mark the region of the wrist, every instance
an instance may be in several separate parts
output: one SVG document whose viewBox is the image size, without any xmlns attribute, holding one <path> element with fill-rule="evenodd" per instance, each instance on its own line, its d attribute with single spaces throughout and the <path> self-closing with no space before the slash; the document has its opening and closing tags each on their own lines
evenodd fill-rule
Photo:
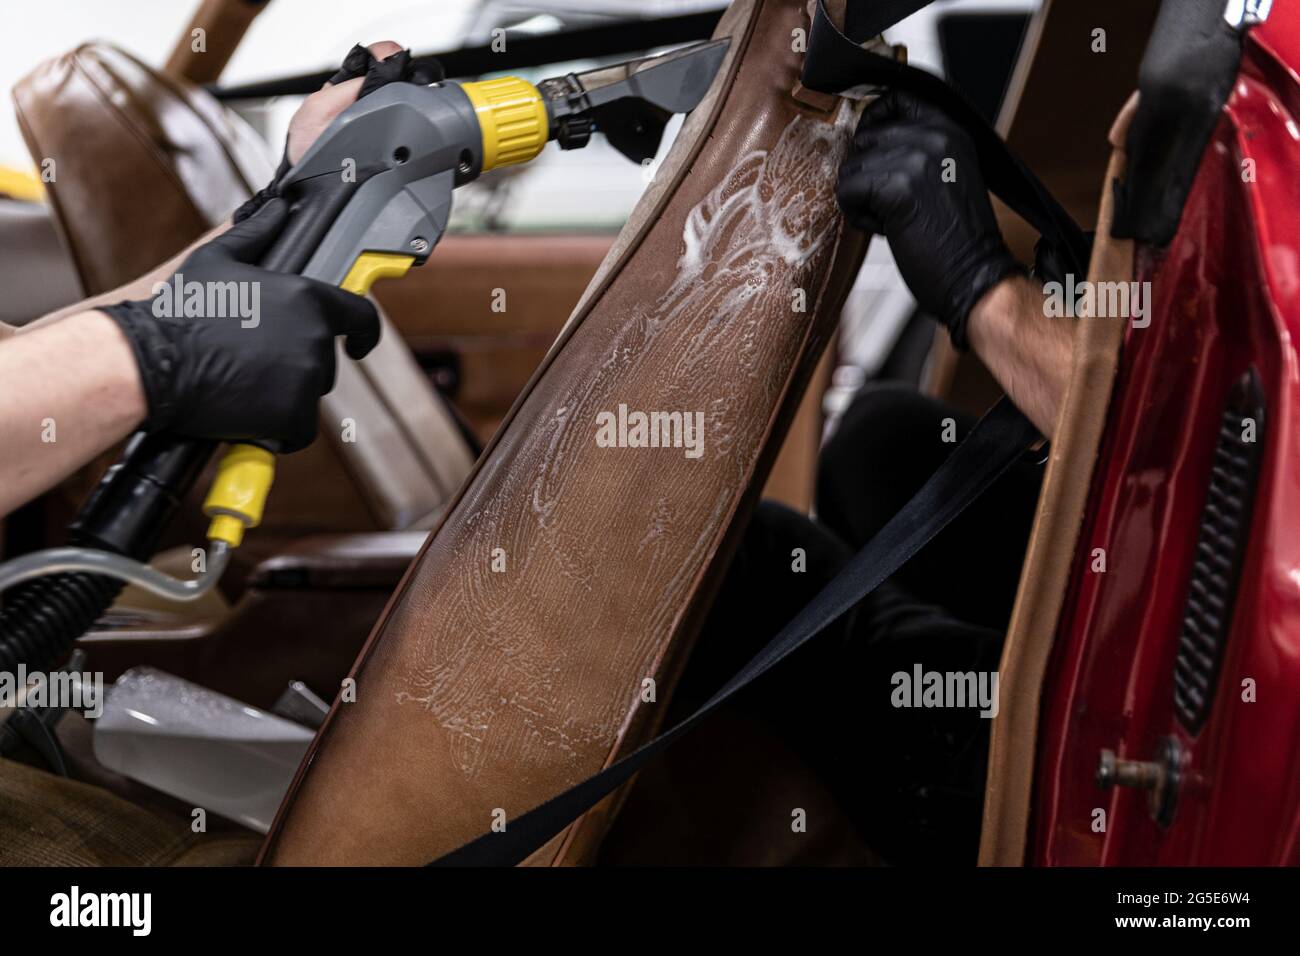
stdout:
<svg viewBox="0 0 1300 956">
<path fill-rule="evenodd" d="M 988 290 L 971 311 L 969 330 L 972 349 L 1016 404 L 1045 436 L 1051 438 L 1064 398 L 1072 366 L 1073 323 L 1047 317 L 1044 312 L 1042 288 L 1033 280 L 1019 275 L 1006 279 Z"/>
<path fill-rule="evenodd" d="M 992 285 L 979 297 L 970 311 L 967 326 L 967 334 L 971 348 L 978 354 L 983 354 L 990 344 L 1005 341 L 1012 332 L 1017 319 L 1030 305 L 1036 290 L 1035 283 L 1021 272 L 1006 277 Z"/>
<path fill-rule="evenodd" d="M 101 308 L 94 313 L 106 321 L 129 351 L 144 409 L 142 416 L 144 427 L 152 431 L 164 429 L 172 423 L 177 413 L 177 383 L 182 355 L 176 338 L 185 326 L 180 323 L 172 323 L 156 318 L 150 310 L 148 301 L 138 302 L 124 302 Z"/>
<path fill-rule="evenodd" d="M 949 309 L 942 317 L 943 324 L 948 328 L 953 345 L 959 351 L 967 351 L 972 345 L 969 328 L 977 305 L 992 291 L 1011 279 L 1026 277 L 1025 268 L 1008 253 L 999 236 L 989 238 L 977 255 L 969 256 L 968 264 L 956 263 L 951 267 L 954 278 L 949 297 Z"/>
</svg>

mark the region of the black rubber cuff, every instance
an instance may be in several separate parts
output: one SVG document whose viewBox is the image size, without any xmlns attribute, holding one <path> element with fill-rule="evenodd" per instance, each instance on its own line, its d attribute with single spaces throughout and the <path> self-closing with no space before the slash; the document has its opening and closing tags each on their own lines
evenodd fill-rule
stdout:
<svg viewBox="0 0 1300 956">
<path fill-rule="evenodd" d="M 968 326 L 971 312 L 980 299 L 993 287 L 1008 277 L 1029 275 L 1025 267 L 1012 257 L 999 240 L 999 250 L 993 254 L 981 257 L 976 265 L 955 286 L 955 296 L 949 313 L 943 317 L 943 324 L 947 327 L 954 347 L 961 353 L 969 350 Z"/>
<path fill-rule="evenodd" d="M 358 99 L 392 82 L 407 82 L 424 85 L 444 79 L 445 75 L 440 63 L 429 58 L 423 58 L 418 64 L 413 60 L 409 49 L 404 49 L 383 60 L 377 60 L 366 47 L 359 44 L 353 47 L 346 56 L 340 69 L 328 81 L 335 85 L 361 76 L 365 77 Z"/>
<path fill-rule="evenodd" d="M 286 154 L 282 158 L 270 184 L 262 188 L 243 204 L 237 208 L 232 216 L 232 223 L 237 224 L 253 216 L 272 199 L 278 196 L 278 184 L 283 177 L 291 168 Z"/>
<path fill-rule="evenodd" d="M 333 85 L 337 85 L 350 79 L 365 75 L 374 59 L 367 47 L 360 44 L 355 44 L 345 57 L 340 68 L 329 78 L 328 82 Z"/>
<path fill-rule="evenodd" d="M 158 318 L 151 313 L 149 301 L 141 302 L 125 301 L 117 304 L 98 308 L 121 328 L 135 355 L 149 411 L 142 428 L 151 432 L 169 428 L 179 413 L 178 390 L 182 351 L 178 340 L 184 329 L 184 324 Z"/>
</svg>

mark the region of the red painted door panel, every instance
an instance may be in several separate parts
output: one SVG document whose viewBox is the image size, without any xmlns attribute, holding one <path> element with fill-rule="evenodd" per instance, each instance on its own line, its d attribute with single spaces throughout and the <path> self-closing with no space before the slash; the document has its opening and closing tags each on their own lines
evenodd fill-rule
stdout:
<svg viewBox="0 0 1300 956">
<path fill-rule="evenodd" d="M 1199 170 L 1178 234 L 1166 251 L 1139 251 L 1137 279 L 1152 283 L 1150 327 L 1130 329 L 1043 698 L 1032 832 L 1032 862 L 1051 865 L 1236 864 L 1300 863 L 1300 418 L 1300 77 L 1300 15 L 1295 4 L 1275 4 L 1271 19 L 1247 38 L 1241 73 Z M 1192 571 L 1203 523 L 1230 528 L 1210 490 L 1221 430 L 1241 427 L 1237 418 L 1223 419 L 1234 388 L 1248 373 L 1256 378 L 1263 410 L 1257 417 L 1253 501 L 1218 674 L 1205 723 L 1181 720 L 1174 706 L 1175 660 L 1190 596 L 1212 615 L 1219 610 L 1198 583 L 1231 548 L 1227 541 L 1207 540 L 1198 574 Z M 1144 791 L 1131 787 L 1098 788 L 1095 777 L 1103 748 L 1129 760 L 1153 761 L 1168 740 L 1179 748 L 1176 805 L 1166 826 L 1154 820 Z M 1250 495 L 1239 473 L 1220 474 L 1217 486 Z M 1106 553 L 1105 573 L 1091 570 L 1098 547 Z M 1105 831 L 1097 829 L 1098 810 L 1105 810 Z"/>
</svg>

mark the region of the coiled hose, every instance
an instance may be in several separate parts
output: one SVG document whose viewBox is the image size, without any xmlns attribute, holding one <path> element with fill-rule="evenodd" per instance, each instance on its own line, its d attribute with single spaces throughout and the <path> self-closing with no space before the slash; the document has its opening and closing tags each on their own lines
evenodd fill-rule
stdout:
<svg viewBox="0 0 1300 956">
<path fill-rule="evenodd" d="M 113 577 L 82 572 L 71 572 L 51 575 L 17 585 L 6 593 L 0 612 L 0 672 L 15 673 L 20 663 L 30 670 L 49 671 L 66 656 L 75 641 L 102 616 L 126 585 Z"/>
</svg>

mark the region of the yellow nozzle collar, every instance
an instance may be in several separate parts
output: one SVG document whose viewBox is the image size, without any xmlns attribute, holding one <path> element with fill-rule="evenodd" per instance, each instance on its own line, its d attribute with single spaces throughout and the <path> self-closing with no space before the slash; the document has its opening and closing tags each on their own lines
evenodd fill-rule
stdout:
<svg viewBox="0 0 1300 956">
<path fill-rule="evenodd" d="M 219 462 L 217 475 L 203 504 L 204 514 L 213 519 L 208 532 L 209 539 L 223 541 L 232 548 L 238 547 L 247 528 L 255 527 L 260 523 L 275 471 L 274 456 L 267 450 L 252 445 L 238 444 L 232 446 Z"/>
<path fill-rule="evenodd" d="M 525 162 L 535 157 L 547 141 L 549 123 L 545 104 L 539 91 L 534 85 L 518 77 L 509 76 L 460 84 L 476 111 L 483 137 L 483 153 L 482 170 Z"/>
</svg>

